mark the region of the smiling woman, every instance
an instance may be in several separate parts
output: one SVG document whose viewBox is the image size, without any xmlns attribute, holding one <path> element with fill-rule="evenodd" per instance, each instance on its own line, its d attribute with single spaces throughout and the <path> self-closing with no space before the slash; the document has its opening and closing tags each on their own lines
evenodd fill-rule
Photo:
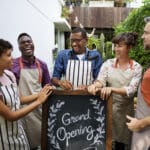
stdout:
<svg viewBox="0 0 150 150">
<path fill-rule="evenodd" d="M 130 150 L 130 145 L 131 133 L 128 129 L 126 125 L 126 115 L 129 114 L 133 117 L 134 107 L 134 94 L 136 93 L 139 81 L 140 81 L 142 70 L 142 66 L 141 68 L 140 64 L 133 60 L 129 57 L 129 52 L 132 47 L 136 45 L 137 34 L 133 33 L 123 33 L 114 37 L 112 41 L 115 45 L 114 49 L 115 53 L 115 58 L 111 59 L 109 59 L 105 62 L 103 64 L 99 73 L 97 80 L 93 84 L 88 87 L 88 91 L 93 94 L 96 94 L 97 90 L 101 89 L 101 98 L 107 100 L 110 95 L 112 94 L 113 99 L 113 107 L 112 114 L 113 118 L 112 131 L 112 139 L 114 143 L 115 147 L 113 150 L 121 150 L 125 149 Z M 119 122 L 117 121 L 120 120 Z"/>
<path fill-rule="evenodd" d="M 33 110 L 34 109 L 40 106 L 47 98 L 51 93 L 52 87 L 48 86 L 48 85 L 43 88 L 39 94 L 40 95 L 36 94 L 24 97 L 19 97 L 18 87 L 16 83 L 16 79 L 13 73 L 9 70 L 12 66 L 12 58 L 11 56 L 12 46 L 8 41 L 1 39 L 0 40 L 0 150 L 12 150 L 10 149 L 20 150 L 24 149 L 25 150 L 30 150 L 29 145 L 21 123 L 19 119 L 23 117 Z M 20 103 L 31 103 L 25 107 L 20 109 Z"/>
<path fill-rule="evenodd" d="M 13 48 L 11 44 L 9 42 L 2 39 L 0 39 L 0 45 L 1 43 L 0 48 L 0 75 L 4 74 L 3 73 L 3 70 L 6 69 L 10 69 L 12 65 L 12 59 L 11 52 Z M 5 46 L 5 50 L 4 48 Z"/>
</svg>

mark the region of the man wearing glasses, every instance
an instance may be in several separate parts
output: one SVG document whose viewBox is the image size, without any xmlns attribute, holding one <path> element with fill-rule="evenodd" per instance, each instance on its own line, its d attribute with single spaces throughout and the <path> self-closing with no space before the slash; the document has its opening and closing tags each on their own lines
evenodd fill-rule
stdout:
<svg viewBox="0 0 150 150">
<path fill-rule="evenodd" d="M 97 76 L 102 63 L 102 59 L 100 53 L 97 51 L 93 51 L 89 50 L 86 46 L 88 38 L 87 35 L 86 31 L 82 28 L 76 28 L 71 32 L 70 39 L 72 49 L 68 50 L 64 50 L 60 51 L 56 59 L 54 69 L 52 81 L 52 83 L 56 86 L 60 87 L 65 90 L 80 89 L 85 89 L 87 85 L 91 84 L 96 78 Z M 60 79 L 63 77 L 63 80 Z"/>
<path fill-rule="evenodd" d="M 140 85 L 138 92 L 138 101 L 136 111 L 136 118 L 133 118 L 129 116 L 126 117 L 131 121 L 127 123 L 128 128 L 133 131 L 132 146 L 131 150 L 150 150 L 150 65 L 144 73 L 143 78 Z M 150 52 L 150 17 L 146 17 L 148 18 L 145 18 L 146 25 L 145 26 L 143 36 L 142 34 L 143 43 L 145 50 L 149 50 Z"/>
</svg>

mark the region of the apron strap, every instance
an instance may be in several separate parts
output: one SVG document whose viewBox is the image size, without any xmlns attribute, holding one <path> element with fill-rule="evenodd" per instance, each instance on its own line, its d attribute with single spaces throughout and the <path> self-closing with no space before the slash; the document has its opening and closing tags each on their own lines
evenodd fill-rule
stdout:
<svg viewBox="0 0 150 150">
<path fill-rule="evenodd" d="M 41 65 L 39 61 L 37 60 L 36 59 L 36 64 L 38 68 L 39 76 L 39 83 L 42 83 L 42 76 Z"/>
<path fill-rule="evenodd" d="M 42 81 L 42 77 L 41 64 L 40 63 L 36 58 L 35 61 L 38 71 L 39 74 L 38 81 L 40 84 Z M 19 60 L 19 65 L 22 70 L 24 67 L 22 59 L 22 57 L 20 57 Z"/>
</svg>

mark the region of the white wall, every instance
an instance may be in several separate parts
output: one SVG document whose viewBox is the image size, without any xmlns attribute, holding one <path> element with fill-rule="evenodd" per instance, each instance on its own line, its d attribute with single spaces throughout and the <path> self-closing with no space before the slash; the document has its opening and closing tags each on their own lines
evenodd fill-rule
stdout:
<svg viewBox="0 0 150 150">
<path fill-rule="evenodd" d="M 143 6 L 142 0 L 133 0 L 132 2 L 128 2 L 127 5 L 127 7 L 135 8 L 139 8 L 139 7 Z"/>
<path fill-rule="evenodd" d="M 35 55 L 46 62 L 47 63 L 50 70 L 51 70 L 52 64 L 52 55 L 51 50 L 53 49 L 54 45 L 54 28 L 53 19 L 59 17 L 60 17 L 61 8 L 60 3 L 56 0 L 42 0 L 44 1 L 38 0 L 0 0 L 0 38 L 3 38 L 9 41 L 13 44 L 14 48 L 13 55 L 15 57 L 20 56 L 20 53 L 18 49 L 17 40 L 18 35 L 23 32 L 28 32 L 26 33 L 30 34 L 33 39 L 35 46 Z"/>
</svg>

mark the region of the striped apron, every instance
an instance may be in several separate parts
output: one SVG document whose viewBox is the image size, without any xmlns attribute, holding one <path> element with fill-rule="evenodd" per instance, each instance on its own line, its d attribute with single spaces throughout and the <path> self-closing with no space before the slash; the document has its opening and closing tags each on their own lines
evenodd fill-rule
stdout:
<svg viewBox="0 0 150 150">
<path fill-rule="evenodd" d="M 23 129 L 21 124 L 20 120 L 14 121 L 9 121 L 4 118 L 1 115 L 0 118 L 0 150 L 29 150 L 29 145 Z M 9 76 L 5 73 L 8 78 L 8 80 L 11 80 L 12 84 L 8 86 L 3 86 L 5 85 L 0 84 L 0 90 L 2 94 L 4 103 L 9 107 L 10 107 L 12 111 L 14 111 L 18 110 L 20 106 L 20 102 L 17 89 L 17 84 L 13 82 Z"/>
<path fill-rule="evenodd" d="M 86 60 L 75 60 L 69 59 L 68 61 L 66 73 L 66 80 L 70 81 L 73 86 L 73 89 L 76 89 L 78 86 L 83 85 L 88 85 L 92 83 L 93 82 L 92 67 L 92 61 Z"/>
</svg>

